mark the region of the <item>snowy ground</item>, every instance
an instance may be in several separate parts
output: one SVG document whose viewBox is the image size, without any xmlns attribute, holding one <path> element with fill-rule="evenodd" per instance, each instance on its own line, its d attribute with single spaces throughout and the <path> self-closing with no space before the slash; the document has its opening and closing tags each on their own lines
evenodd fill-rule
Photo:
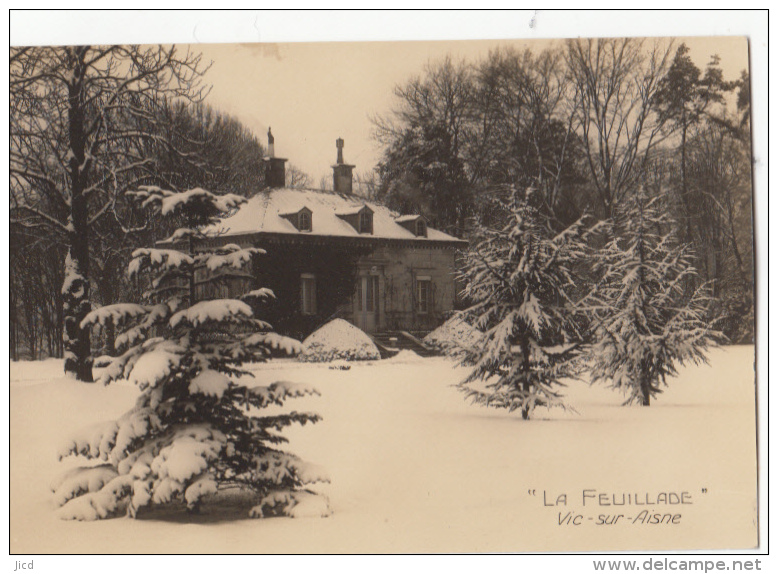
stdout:
<svg viewBox="0 0 778 574">
<path fill-rule="evenodd" d="M 276 361 L 255 368 L 258 384 L 282 380 L 314 383 L 323 396 L 288 403 L 292 409 L 319 411 L 325 421 L 288 432 L 292 451 L 329 469 L 333 483 L 319 488 L 329 496 L 334 515 L 321 519 L 228 520 L 212 514 L 196 522 L 116 519 L 92 523 L 64 522 L 55 517 L 47 484 L 69 464 L 56 462 L 56 445 L 70 432 L 97 421 L 115 418 L 130 407 L 138 391 L 127 385 L 86 385 L 61 378 L 61 362 L 11 363 L 10 416 L 10 540 L 12 553 L 137 553 L 476 552 L 699 548 L 743 548 L 756 546 L 756 448 L 755 443 L 753 347 L 732 347 L 712 352 L 711 365 L 685 369 L 651 408 L 621 407 L 621 397 L 606 388 L 574 382 L 566 390 L 578 413 L 540 412 L 537 420 L 526 422 L 504 412 L 472 406 L 451 386 L 467 373 L 444 358 L 422 359 L 404 354 L 394 359 L 354 365 L 348 370 L 329 369 L 327 365 Z M 594 525 L 599 514 L 613 513 L 613 507 L 581 508 L 583 488 L 606 492 L 689 492 L 694 503 L 672 510 L 683 514 L 679 525 Z M 578 526 L 558 524 L 571 509 L 595 519 Z M 568 506 L 545 507 L 543 490 L 550 501 L 567 492 Z"/>
</svg>

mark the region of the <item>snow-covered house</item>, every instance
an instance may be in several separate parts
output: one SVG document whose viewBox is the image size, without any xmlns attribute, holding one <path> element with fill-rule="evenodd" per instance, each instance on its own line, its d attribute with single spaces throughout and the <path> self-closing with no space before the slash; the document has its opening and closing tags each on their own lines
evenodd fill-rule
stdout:
<svg viewBox="0 0 778 574">
<path fill-rule="evenodd" d="M 454 271 L 456 250 L 466 245 L 465 241 L 429 227 L 422 216 L 397 214 L 384 206 L 352 194 L 352 166 L 343 162 L 343 140 L 337 140 L 338 154 L 333 170 L 334 191 L 292 189 L 285 186 L 284 159 L 273 156 L 273 141 L 270 135 L 266 189 L 259 191 L 233 214 L 212 228 L 219 236 L 208 240 L 210 246 L 227 243 L 264 248 L 267 253 L 259 258 L 250 277 L 236 278 L 228 293 L 201 293 L 201 297 L 234 296 L 240 291 L 261 286 L 273 289 L 276 298 L 261 311 L 279 331 L 304 336 L 328 320 L 337 317 L 344 318 L 368 333 L 382 333 L 394 331 L 425 332 L 434 329 L 455 306 L 456 294 Z"/>
</svg>

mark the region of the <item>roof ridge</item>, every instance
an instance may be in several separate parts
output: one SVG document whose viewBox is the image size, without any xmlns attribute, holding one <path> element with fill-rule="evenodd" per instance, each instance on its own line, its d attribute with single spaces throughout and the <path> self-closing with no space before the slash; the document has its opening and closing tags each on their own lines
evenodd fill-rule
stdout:
<svg viewBox="0 0 778 574">
<path fill-rule="evenodd" d="M 324 195 L 338 196 L 344 199 L 351 200 L 374 203 L 386 207 L 380 200 L 363 196 L 358 194 L 319 188 L 299 188 L 286 187 L 282 188 L 275 188 L 273 189 L 303 192 L 312 192 Z"/>
</svg>

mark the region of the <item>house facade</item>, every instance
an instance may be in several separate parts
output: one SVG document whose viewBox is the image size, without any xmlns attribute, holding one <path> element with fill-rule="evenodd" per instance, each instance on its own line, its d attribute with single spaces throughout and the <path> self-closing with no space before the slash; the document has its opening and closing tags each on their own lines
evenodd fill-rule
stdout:
<svg viewBox="0 0 778 574">
<path fill-rule="evenodd" d="M 250 275 L 233 279 L 228 291 L 238 292 L 261 286 L 273 289 L 276 300 L 265 302 L 257 314 L 269 321 L 276 330 L 303 337 L 328 320 L 339 316 L 371 334 L 395 331 L 422 333 L 436 328 L 456 306 L 455 263 L 457 250 L 466 246 L 466 242 L 429 227 L 422 215 L 398 215 L 384 206 L 352 194 L 352 174 L 354 166 L 343 162 L 343 140 L 337 140 L 337 161 L 333 168 L 333 191 L 285 188 L 284 159 L 273 156 L 273 141 L 270 135 L 267 179 L 268 187 L 254 195 L 233 214 L 210 229 L 214 237 L 206 241 L 209 246 L 228 243 L 263 248 L 267 254 L 258 257 Z M 204 293 L 200 297 L 236 295 L 232 293 Z"/>
</svg>

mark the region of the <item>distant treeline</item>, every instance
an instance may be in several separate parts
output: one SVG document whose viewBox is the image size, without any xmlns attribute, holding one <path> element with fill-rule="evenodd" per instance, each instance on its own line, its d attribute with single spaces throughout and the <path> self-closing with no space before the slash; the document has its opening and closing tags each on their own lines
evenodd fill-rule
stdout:
<svg viewBox="0 0 778 574">
<path fill-rule="evenodd" d="M 423 213 L 431 225 L 465 238 L 472 237 L 475 219 L 498 222 L 501 215 L 495 206 L 514 189 L 534 188 L 540 192 L 545 213 L 562 228 L 587 213 L 597 220 L 610 219 L 624 202 L 642 188 L 651 196 L 662 196 L 676 234 L 693 249 L 700 282 L 709 282 L 717 307 L 712 314 L 725 317 L 721 327 L 732 342 L 753 342 L 753 253 L 749 75 L 745 69 L 737 80 L 725 80 L 716 55 L 702 71 L 694 64 L 685 45 L 663 40 L 607 39 L 603 40 L 572 40 L 546 51 L 498 49 L 480 62 L 455 61 L 450 58 L 428 64 L 421 74 L 395 89 L 395 105 L 391 113 L 373 118 L 375 137 L 384 147 L 374 196 L 404 213 Z"/>
<path fill-rule="evenodd" d="M 500 49 L 479 62 L 436 61 L 395 90 L 396 106 L 390 114 L 374 117 L 375 136 L 385 149 L 375 177 L 361 187 L 402 213 L 423 213 L 434 226 L 468 239 L 476 217 L 497 222 L 502 215 L 493 207 L 514 188 L 534 187 L 541 192 L 545 212 L 562 228 L 586 212 L 598 219 L 609 219 L 625 198 L 643 186 L 652 195 L 668 195 L 672 222 L 682 239 L 693 246 L 701 280 L 711 282 L 719 313 L 729 318 L 723 329 L 733 342 L 753 342 L 753 256 L 749 77 L 745 70 L 737 81 L 725 81 L 715 56 L 703 71 L 694 65 L 685 46 L 663 41 L 617 40 L 573 40 L 556 49 L 539 52 Z M 206 105 L 207 87 L 200 82 L 207 69 L 197 55 L 171 47 L 104 47 L 12 48 L 10 59 L 10 347 L 11 358 L 78 357 L 81 374 L 87 372 L 89 346 L 99 346 L 79 326 L 89 307 L 139 299 L 137 289 L 123 273 L 132 250 L 168 236 L 170 231 L 129 201 L 126 192 L 147 184 L 182 190 L 192 187 L 248 195 L 264 187 L 263 146 L 239 121 Z M 294 167 L 287 176 L 291 186 L 306 186 L 309 178 Z"/>
<path fill-rule="evenodd" d="M 76 47 L 12 48 L 10 64 L 10 353 L 12 358 L 70 357 L 89 352 L 89 336 L 78 324 L 90 307 L 138 299 L 137 287 L 127 279 L 125 271 L 132 250 L 168 236 L 170 231 L 133 204 L 126 192 L 148 184 L 180 190 L 198 187 L 247 195 L 262 186 L 264 149 L 255 136 L 237 120 L 204 104 L 208 88 L 199 82 L 205 69 L 197 55 L 163 47 Z M 70 323 L 71 335 L 62 331 Z"/>
</svg>

